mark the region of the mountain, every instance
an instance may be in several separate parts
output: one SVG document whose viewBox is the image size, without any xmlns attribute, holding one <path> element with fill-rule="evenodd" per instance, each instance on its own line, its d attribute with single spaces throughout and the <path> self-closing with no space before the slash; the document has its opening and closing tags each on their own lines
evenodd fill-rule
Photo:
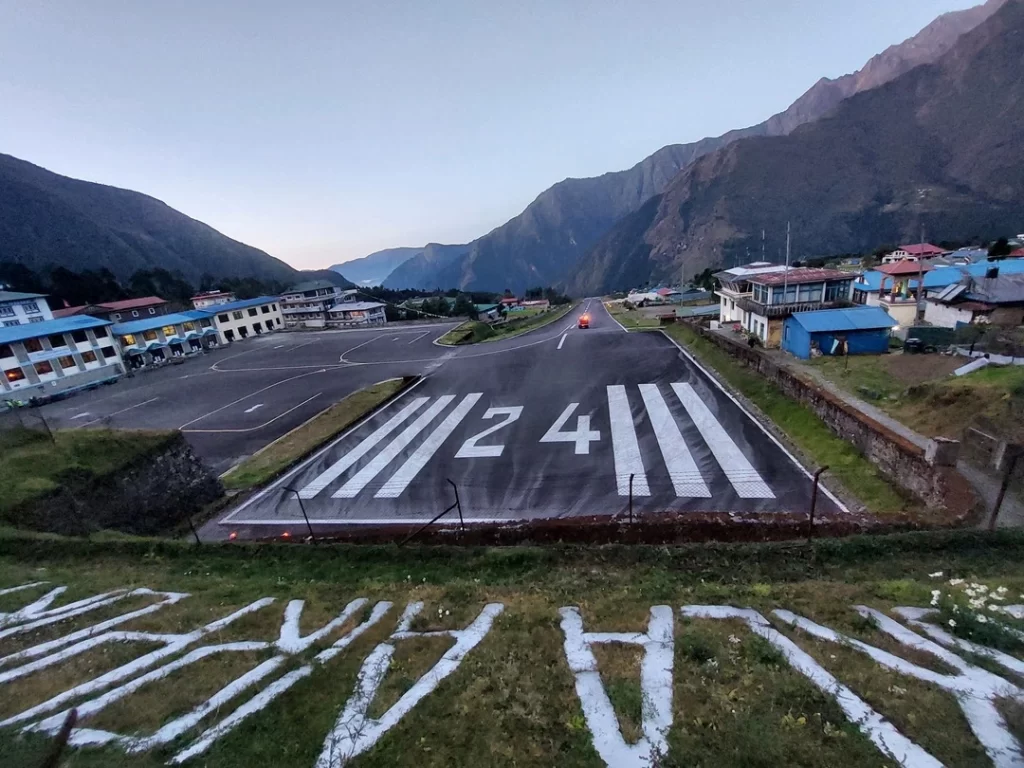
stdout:
<svg viewBox="0 0 1024 768">
<path fill-rule="evenodd" d="M 262 251 L 236 241 L 146 195 L 136 192 L 69 178 L 8 155 L 0 154 L 0 260 L 20 263 L 37 270 L 53 264 L 77 271 L 106 268 L 124 280 L 138 270 L 158 267 L 179 273 L 195 286 L 204 272 L 216 277 L 249 278 L 293 283 L 297 273 L 292 267 Z"/>
<path fill-rule="evenodd" d="M 409 259 L 423 252 L 424 248 L 420 247 L 398 247 L 379 251 L 366 256 L 331 266 L 330 269 L 340 272 L 344 272 L 347 278 L 359 285 L 366 286 L 377 286 L 382 285 L 386 277 L 399 266 Z"/>
<path fill-rule="evenodd" d="M 460 261 L 467 252 L 469 245 L 447 245 L 431 243 L 422 248 L 418 254 L 399 265 L 384 279 L 383 286 L 392 289 L 409 289 L 432 290 L 436 288 L 450 289 L 458 284 Z"/>
<path fill-rule="evenodd" d="M 1024 0 L 1009 0 L 932 64 L 921 65 L 890 82 L 847 98 L 824 119 L 799 127 L 789 135 L 740 140 L 703 157 L 680 173 L 661 195 L 618 223 L 583 259 L 569 288 L 584 294 L 698 273 L 703 270 L 743 262 L 760 253 L 762 229 L 774 234 L 769 256 L 775 258 L 787 220 L 792 222 L 795 258 L 871 250 L 882 243 L 916 241 L 923 226 L 932 240 L 1017 232 L 1024 196 L 1024 51 L 1018 43 L 1024 33 Z"/>
<path fill-rule="evenodd" d="M 691 143 L 666 146 L 628 170 L 608 173 L 598 177 L 564 180 L 544 191 L 520 215 L 471 243 L 457 264 L 445 262 L 435 274 L 421 254 L 409 260 L 424 285 L 486 290 L 523 289 L 531 286 L 552 284 L 575 275 L 580 258 L 624 216 L 638 211 L 653 197 L 663 192 L 670 181 L 682 170 L 705 155 L 746 137 L 786 135 L 797 127 L 822 117 L 851 95 L 892 80 L 920 64 L 931 62 L 950 49 L 959 36 L 993 14 L 1007 0 L 990 0 L 981 6 L 941 16 L 913 37 L 872 58 L 860 71 L 834 80 L 822 78 L 786 110 L 760 124 Z"/>
</svg>

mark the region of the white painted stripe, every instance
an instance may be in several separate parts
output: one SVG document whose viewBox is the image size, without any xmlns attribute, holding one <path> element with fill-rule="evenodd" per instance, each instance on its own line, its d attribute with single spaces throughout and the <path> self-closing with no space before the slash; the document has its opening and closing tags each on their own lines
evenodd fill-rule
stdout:
<svg viewBox="0 0 1024 768">
<path fill-rule="evenodd" d="M 374 498 L 396 498 L 402 494 L 409 484 L 467 415 L 472 408 L 482 397 L 482 393 L 472 393 L 467 395 L 427 438 L 407 460 L 377 492 Z"/>
<path fill-rule="evenodd" d="M 412 442 L 415 437 L 454 400 L 455 395 L 446 395 L 441 397 L 390 443 L 365 466 L 332 495 L 333 498 L 353 498 Z"/>
<path fill-rule="evenodd" d="M 395 525 L 421 525 L 429 521 L 431 517 L 406 517 L 398 518 L 383 517 L 379 518 L 309 518 L 310 525 L 339 527 L 350 526 L 374 526 L 385 527 Z M 305 530 L 305 520 L 299 516 L 297 519 L 270 518 L 266 519 L 232 519 L 229 525 L 247 526 L 267 526 L 279 530 L 284 526 L 295 526 L 297 522 Z M 523 521 L 537 518 L 512 515 L 508 517 L 465 517 L 461 522 L 468 524 L 502 524 Z M 460 524 L 458 518 L 451 520 L 440 520 L 435 523 L 436 527 L 455 526 Z M 228 525 L 222 521 L 221 525 Z"/>
<path fill-rule="evenodd" d="M 688 497 L 711 498 L 711 493 L 703 478 L 659 389 L 656 384 L 640 384 L 639 388 L 663 457 L 675 490 L 677 497 Z"/>
<path fill-rule="evenodd" d="M 253 412 L 260 408 L 264 407 L 264 403 L 259 403 L 249 408 L 244 410 L 244 413 L 248 414 Z"/>
<path fill-rule="evenodd" d="M 413 400 L 389 420 L 361 442 L 355 448 L 329 467 L 312 481 L 299 491 L 298 496 L 303 499 L 310 499 L 316 496 L 405 421 L 415 412 L 428 402 L 429 398 L 421 397 Z"/>
<path fill-rule="evenodd" d="M 775 498 L 774 494 L 725 431 L 702 400 L 698 396 L 690 384 L 673 382 L 672 387 L 740 498 Z"/>
<path fill-rule="evenodd" d="M 621 385 L 609 385 L 607 392 L 618 496 L 629 496 L 630 474 L 635 475 L 633 483 L 633 496 L 650 496 L 650 491 L 639 447 L 625 387 Z"/>
<path fill-rule="evenodd" d="M 89 412 L 84 412 L 70 418 L 73 420 L 76 420 L 91 415 L 91 413 Z"/>
<path fill-rule="evenodd" d="M 84 423 L 78 426 L 79 428 L 89 426 L 93 424 L 126 412 L 146 405 L 161 398 L 155 397 L 145 401 L 123 409 L 114 412 L 102 417 Z"/>
<path fill-rule="evenodd" d="M 563 333 L 563 334 L 556 349 L 560 350 L 561 349 L 567 337 L 567 333 Z"/>
</svg>

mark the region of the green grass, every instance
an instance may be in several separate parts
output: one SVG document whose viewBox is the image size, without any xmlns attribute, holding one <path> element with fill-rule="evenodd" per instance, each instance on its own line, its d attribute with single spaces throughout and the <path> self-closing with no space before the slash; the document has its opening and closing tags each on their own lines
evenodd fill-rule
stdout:
<svg viewBox="0 0 1024 768">
<path fill-rule="evenodd" d="M 605 305 L 610 314 L 621 324 L 628 329 L 633 329 L 656 328 L 660 327 L 660 321 L 656 318 L 649 318 L 645 316 L 637 310 L 626 310 L 621 303 L 613 304 L 609 303 Z"/>
<path fill-rule="evenodd" d="M 393 397 L 410 384 L 412 380 L 400 379 L 390 379 L 355 392 L 321 412 L 308 421 L 270 444 L 232 469 L 222 477 L 223 486 L 230 490 L 244 490 L 265 484 L 289 467 L 332 439 L 367 414 Z"/>
<path fill-rule="evenodd" d="M 98 429 L 82 429 L 71 431 L 54 431 L 52 440 L 47 433 L 24 429 L 18 429 L 0 433 L 0 514 L 54 491 L 62 485 L 63 479 L 73 474 L 78 482 L 114 472 L 140 457 L 160 448 L 173 438 L 174 433 L 163 432 Z"/>
<path fill-rule="evenodd" d="M 769 381 L 737 362 L 724 351 L 700 337 L 688 326 L 678 323 L 666 328 L 667 332 L 703 362 L 719 373 L 726 382 L 754 404 L 784 432 L 814 466 L 829 466 L 829 474 L 833 475 L 873 513 L 882 515 L 916 509 L 916 505 L 897 490 L 853 445 L 837 436 L 807 407 L 787 397 Z"/>
<path fill-rule="evenodd" d="M 1024 591 L 1024 534 L 966 531 L 762 545 L 691 545 L 679 547 L 414 548 L 292 545 L 195 547 L 177 542 L 96 542 L 0 536 L 0 588 L 41 579 L 70 588 L 57 605 L 121 586 L 188 591 L 190 598 L 127 625 L 145 631 L 184 631 L 264 596 L 276 597 L 274 605 L 202 641 L 207 644 L 276 638 L 287 600 L 304 599 L 303 633 L 320 626 L 356 596 L 396 603 L 383 622 L 213 747 L 197 764 L 217 768 L 271 765 L 280 768 L 306 768 L 313 764 L 327 733 L 353 689 L 361 662 L 393 629 L 398 612 L 412 599 L 426 603 L 415 629 L 464 627 L 488 601 L 506 605 L 491 632 L 458 669 L 369 751 L 352 762 L 353 766 L 564 765 L 600 767 L 564 655 L 558 607 L 579 605 L 588 631 L 643 631 L 651 605 L 728 604 L 753 608 L 768 617 L 780 606 L 916 662 L 919 656 L 894 644 L 850 608 L 861 603 L 886 612 L 896 605 L 928 605 L 934 572 L 1008 587 L 1012 595 Z M 828 697 L 788 666 L 778 652 L 737 623 L 684 619 L 676 611 L 673 706 L 674 720 L 663 765 L 874 766 L 889 764 Z M 774 621 L 778 628 L 941 762 L 951 765 L 984 764 L 984 756 L 949 693 L 888 671 L 851 649 L 815 641 Z M 130 733 L 134 727 L 149 730 L 188 709 L 263 657 L 226 653 L 164 683 L 148 686 L 83 724 Z M 12 711 L 121 662 L 144 648 L 118 644 L 75 663 L 31 675 L 4 689 L 3 709 Z M 598 666 L 625 735 L 636 737 L 642 705 L 634 647 L 602 646 Z M 444 653 L 450 640 L 399 642 L 392 667 L 369 714 L 378 714 Z M 110 747 L 67 750 L 60 764 L 69 768 L 139 768 L 166 764 L 172 748 L 132 756 Z M 0 729 L 0 750 L 5 768 L 37 768 L 50 744 L 49 738 Z M 0 596 L 0 611 L 11 611 L 42 592 Z M 87 625 L 85 616 L 65 622 L 64 632 Z M 308 653 L 314 653 L 346 631 L 342 626 Z M 11 638 L 2 638 L 0 653 L 11 651 Z M 224 717 L 238 703 L 233 701 L 214 715 Z M 282 673 L 302 662 L 290 658 Z"/>
<path fill-rule="evenodd" d="M 579 302 L 575 302 L 545 311 L 527 310 L 520 313 L 508 313 L 506 323 L 493 325 L 472 319 L 453 329 L 438 339 L 438 343 L 450 346 L 495 341 L 514 337 L 532 331 L 556 321 L 571 311 Z"/>
</svg>

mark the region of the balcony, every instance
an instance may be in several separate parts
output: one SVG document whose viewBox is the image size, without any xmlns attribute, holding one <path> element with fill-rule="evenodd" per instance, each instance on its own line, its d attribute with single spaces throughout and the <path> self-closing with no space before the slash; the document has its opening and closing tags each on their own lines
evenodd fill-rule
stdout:
<svg viewBox="0 0 1024 768">
<path fill-rule="evenodd" d="M 785 317 L 798 312 L 814 311 L 826 309 L 836 309 L 854 306 L 851 302 L 845 299 L 830 301 L 818 301 L 800 302 L 785 304 L 764 304 L 749 298 L 736 299 L 737 306 L 745 311 L 770 318 Z"/>
</svg>

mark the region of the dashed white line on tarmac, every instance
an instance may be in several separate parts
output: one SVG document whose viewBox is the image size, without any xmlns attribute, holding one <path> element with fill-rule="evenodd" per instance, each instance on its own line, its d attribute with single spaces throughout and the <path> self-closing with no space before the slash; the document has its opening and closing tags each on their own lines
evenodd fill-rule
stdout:
<svg viewBox="0 0 1024 768">
<path fill-rule="evenodd" d="M 284 379 L 250 393 L 198 417 L 180 426 L 179 429 L 183 430 L 190 425 L 237 404 L 248 398 L 261 393 L 286 382 L 294 380 L 308 376 L 326 372 L 326 367 L 321 369 L 294 376 Z"/>
<path fill-rule="evenodd" d="M 90 412 L 84 412 L 79 414 L 72 417 L 70 418 L 73 420 L 79 419 L 91 415 Z"/>
<path fill-rule="evenodd" d="M 248 414 L 253 412 L 258 409 L 264 407 L 264 403 L 259 403 L 245 410 L 244 413 Z"/>
<path fill-rule="evenodd" d="M 562 336 L 557 347 L 558 350 L 561 350 L 564 343 L 567 337 L 567 332 L 565 332 Z"/>
<path fill-rule="evenodd" d="M 283 345 L 274 346 L 273 349 L 275 350 L 283 348 L 288 345 L 281 344 Z"/>
<path fill-rule="evenodd" d="M 97 418 L 77 426 L 85 427 L 103 420 L 109 418 L 145 405 L 159 399 L 159 397 L 155 397 L 132 406 L 114 412 L 104 417 Z"/>
<path fill-rule="evenodd" d="M 324 393 L 320 392 L 315 394 L 309 398 L 287 410 L 279 414 L 273 418 L 257 426 L 249 428 L 225 429 L 182 429 L 181 432 L 192 433 L 240 433 L 253 432 L 264 428 L 310 402 Z"/>
<path fill-rule="evenodd" d="M 410 345 L 421 339 L 425 336 L 430 334 L 432 332 L 430 331 L 426 331 L 418 335 L 408 343 Z"/>
</svg>

